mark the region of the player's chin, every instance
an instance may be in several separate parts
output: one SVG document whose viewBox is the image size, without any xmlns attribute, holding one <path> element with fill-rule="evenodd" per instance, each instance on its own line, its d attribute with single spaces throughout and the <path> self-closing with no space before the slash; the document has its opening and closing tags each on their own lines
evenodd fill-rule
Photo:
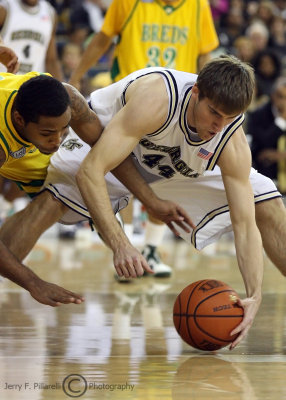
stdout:
<svg viewBox="0 0 286 400">
<path fill-rule="evenodd" d="M 39 150 L 42 154 L 49 155 L 55 153 L 59 148 L 60 147 L 55 147 L 52 149 L 45 149 L 39 148 Z"/>
</svg>

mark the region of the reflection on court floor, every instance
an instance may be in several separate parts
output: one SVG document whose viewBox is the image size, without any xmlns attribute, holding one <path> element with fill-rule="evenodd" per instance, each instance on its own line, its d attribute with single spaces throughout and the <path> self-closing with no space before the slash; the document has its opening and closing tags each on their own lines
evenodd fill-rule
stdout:
<svg viewBox="0 0 286 400">
<path fill-rule="evenodd" d="M 172 400 L 189 399 L 272 400 L 286 398 L 286 388 L 284 381 L 286 374 L 286 345 L 285 341 L 286 291 L 285 280 L 266 258 L 263 303 L 248 337 L 241 345 L 231 352 L 226 348 L 214 353 L 208 353 L 193 349 L 183 342 L 177 334 L 172 321 L 172 307 L 177 294 L 188 284 L 199 279 L 212 278 L 228 282 L 243 298 L 244 288 L 230 240 L 219 243 L 216 248 L 200 254 L 181 241 L 168 240 L 162 249 L 164 261 L 174 266 L 174 275 L 169 279 L 140 278 L 128 284 L 121 284 L 114 281 L 111 252 L 96 240 L 61 241 L 43 237 L 26 261 L 43 278 L 83 294 L 87 300 L 81 305 L 70 305 L 52 308 L 38 304 L 28 293 L 8 281 L 1 282 L 0 377 L 0 400 L 25 399 L 34 400 L 79 398 L 86 399 L 151 399 Z"/>
</svg>

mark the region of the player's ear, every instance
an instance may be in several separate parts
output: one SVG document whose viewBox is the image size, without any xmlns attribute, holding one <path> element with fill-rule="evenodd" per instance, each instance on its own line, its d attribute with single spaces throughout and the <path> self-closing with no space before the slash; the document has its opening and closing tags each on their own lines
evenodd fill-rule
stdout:
<svg viewBox="0 0 286 400">
<path fill-rule="evenodd" d="M 195 83 L 192 89 L 192 96 L 196 98 L 198 98 L 199 94 L 199 89 L 196 83 Z"/>
<path fill-rule="evenodd" d="M 19 126 L 24 127 L 25 125 L 25 121 L 21 114 L 16 110 L 15 109 L 14 114 L 13 116 L 15 121 Z"/>
</svg>

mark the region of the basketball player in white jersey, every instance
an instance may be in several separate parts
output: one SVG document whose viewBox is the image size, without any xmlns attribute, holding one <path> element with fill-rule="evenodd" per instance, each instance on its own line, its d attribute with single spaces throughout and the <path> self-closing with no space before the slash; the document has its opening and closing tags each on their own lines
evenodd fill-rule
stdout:
<svg viewBox="0 0 286 400">
<path fill-rule="evenodd" d="M 242 303 L 245 310 L 245 316 L 241 324 L 233 330 L 233 334 L 240 332 L 239 337 L 232 343 L 231 348 L 237 345 L 246 334 L 260 305 L 263 270 L 262 240 L 255 220 L 254 195 L 249 179 L 251 168 L 251 154 L 241 125 L 244 119 L 242 114 L 250 104 L 255 86 L 255 80 L 252 68 L 234 57 L 223 56 L 208 63 L 197 76 L 177 71 L 159 71 L 155 73 L 147 70 L 135 73 L 118 83 L 91 94 L 91 107 L 97 114 L 105 128 L 102 135 L 84 160 L 77 176 L 77 182 L 85 202 L 93 219 L 108 245 L 121 249 L 123 256 L 116 267 L 118 272 L 128 277 L 142 274 L 142 269 L 130 261 L 129 251 L 125 244 L 118 241 L 118 224 L 112 210 L 104 177 L 107 172 L 115 168 L 133 151 L 138 165 L 159 180 L 159 186 L 165 187 L 169 183 L 168 190 L 180 205 L 194 204 L 193 210 L 208 211 L 197 220 L 196 213 L 189 213 L 197 226 L 191 234 L 195 237 L 199 230 L 209 225 L 210 236 L 201 238 L 203 245 L 211 241 L 212 237 L 229 229 L 225 220 L 230 216 L 234 233 L 238 264 L 244 280 L 247 296 Z M 220 181 L 224 187 L 226 196 L 224 201 L 215 201 L 218 182 L 208 182 L 208 189 L 196 196 L 196 188 L 191 186 L 207 170 L 213 170 L 216 165 L 220 166 L 221 174 Z M 279 196 L 278 192 L 272 187 L 270 198 Z M 269 190 L 262 194 L 268 198 Z"/>
<path fill-rule="evenodd" d="M 105 130 L 86 157 L 88 150 L 77 138 L 69 137 L 53 157 L 46 181 L 47 188 L 24 210 L 1 229 L 1 239 L 7 240 L 10 249 L 21 259 L 25 251 L 42 231 L 57 220 L 73 223 L 90 215 L 106 243 L 114 251 L 114 264 L 119 275 L 130 277 L 141 275 L 146 267 L 140 253 L 136 251 L 122 232 L 113 214 L 109 198 L 112 194 L 126 202 L 128 193 L 124 187 L 109 186 L 108 196 L 103 174 L 116 167 L 132 150 L 136 156 L 135 163 L 144 171 L 156 194 L 184 206 L 196 225 L 190 222 L 180 208 L 173 207 L 174 214 L 184 216 L 176 222 L 184 226 L 183 218 L 193 230 L 190 235 L 180 234 L 199 249 L 215 240 L 223 233 L 234 228 L 238 262 L 246 287 L 247 298 L 242 301 L 245 311 L 244 321 L 233 332 L 242 332 L 232 345 L 232 349 L 244 337 L 251 325 L 260 304 L 263 268 L 261 239 L 257 225 L 262 235 L 263 245 L 268 255 L 285 276 L 285 260 L 286 214 L 280 195 L 272 181 L 251 169 L 251 156 L 241 125 L 243 118 L 242 113 L 247 107 L 252 97 L 254 82 L 252 69 L 234 57 L 225 56 L 210 62 L 205 66 L 199 76 L 161 68 L 137 71 L 114 85 L 94 92 L 91 97 L 91 107 L 96 111 Z M 125 185 L 131 189 L 139 200 L 145 197 L 145 202 L 150 210 L 159 201 L 142 179 L 137 182 L 130 168 L 126 168 L 120 178 Z M 168 209 L 162 219 L 170 225 L 173 221 Z M 79 190 L 75 187 L 76 179 L 86 205 L 82 201 Z M 256 224 L 254 210 L 253 191 L 256 211 Z M 14 227 L 21 226 L 21 232 Z M 24 234 L 26 228 L 30 235 Z"/>
<path fill-rule="evenodd" d="M 61 81 L 62 75 L 60 64 L 57 56 L 55 36 L 56 20 L 56 13 L 52 6 L 45 0 L 0 0 L 0 29 L 3 42 L 7 46 L 12 48 L 18 56 L 20 65 L 19 73 L 23 74 L 31 71 L 44 72 L 48 72 Z M 0 72 L 5 72 L 3 68 Z"/>
</svg>

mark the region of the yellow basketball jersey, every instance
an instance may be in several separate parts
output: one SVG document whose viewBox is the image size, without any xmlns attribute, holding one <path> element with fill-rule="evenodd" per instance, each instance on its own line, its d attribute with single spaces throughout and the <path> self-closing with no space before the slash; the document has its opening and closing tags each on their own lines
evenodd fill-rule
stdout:
<svg viewBox="0 0 286 400">
<path fill-rule="evenodd" d="M 34 194 L 40 190 L 45 178 L 51 155 L 43 155 L 33 144 L 26 141 L 19 136 L 12 123 L 11 116 L 12 105 L 19 88 L 24 82 L 41 74 L 37 72 L 31 72 L 24 75 L 16 75 L 5 73 L 0 73 L 0 119 L 1 123 L 0 128 L 0 144 L 6 155 L 6 161 L 0 169 L 0 174 L 4 177 L 16 182 L 18 186 L 30 195 Z"/>
<path fill-rule="evenodd" d="M 118 42 L 115 49 L 113 66 L 111 72 L 113 80 L 117 81 L 132 72 L 146 67 L 161 66 L 189 72 L 196 73 L 198 56 L 209 52 L 216 48 L 219 43 L 212 18 L 209 5 L 207 0 L 179 0 L 169 4 L 159 0 L 113 0 L 106 14 L 102 30 L 107 35 L 111 37 L 118 34 Z"/>
</svg>

